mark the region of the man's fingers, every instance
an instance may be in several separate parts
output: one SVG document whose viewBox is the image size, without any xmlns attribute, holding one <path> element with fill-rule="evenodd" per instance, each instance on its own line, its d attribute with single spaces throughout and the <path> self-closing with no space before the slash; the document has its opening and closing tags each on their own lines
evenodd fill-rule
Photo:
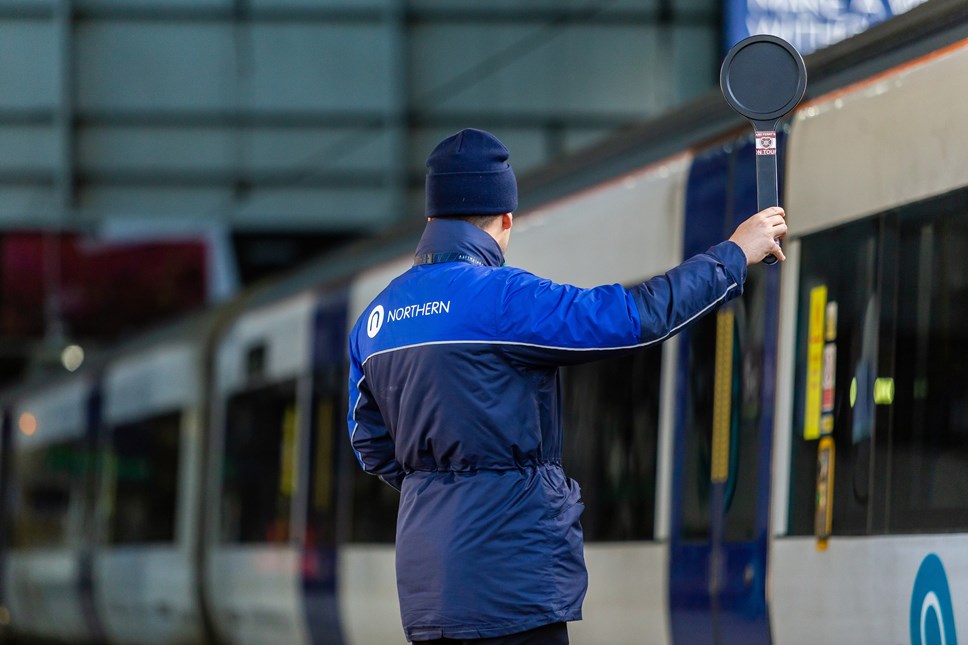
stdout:
<svg viewBox="0 0 968 645">
<path fill-rule="evenodd" d="M 762 211 L 763 221 L 768 228 L 769 233 L 774 241 L 773 247 L 769 253 L 773 255 L 780 261 L 785 261 L 785 256 L 780 246 L 776 241 L 784 236 L 787 231 L 787 226 L 785 222 L 785 211 L 780 207 L 770 207 Z"/>
<path fill-rule="evenodd" d="M 785 220 L 785 212 L 782 207 L 776 206 L 766 208 L 755 214 L 739 225 L 730 240 L 738 244 L 746 255 L 748 264 L 753 264 L 765 257 L 760 255 L 769 243 L 769 254 L 775 255 L 778 260 L 785 261 L 785 256 L 776 241 L 785 236 L 788 230 Z"/>
<path fill-rule="evenodd" d="M 771 252 L 771 254 L 777 257 L 781 261 L 785 261 L 785 255 L 783 254 L 781 246 L 778 244 L 776 244 L 774 249 Z"/>
</svg>

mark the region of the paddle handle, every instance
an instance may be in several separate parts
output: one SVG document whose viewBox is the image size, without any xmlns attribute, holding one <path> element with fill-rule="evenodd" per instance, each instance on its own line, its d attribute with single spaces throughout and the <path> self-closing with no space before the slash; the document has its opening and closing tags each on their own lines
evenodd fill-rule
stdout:
<svg viewBox="0 0 968 645">
<path fill-rule="evenodd" d="M 756 172 L 757 200 L 758 212 L 770 207 L 779 206 L 777 175 L 776 138 L 776 132 L 756 130 Z M 777 263 L 777 257 L 771 253 L 763 259 L 764 264 L 771 265 Z"/>
</svg>

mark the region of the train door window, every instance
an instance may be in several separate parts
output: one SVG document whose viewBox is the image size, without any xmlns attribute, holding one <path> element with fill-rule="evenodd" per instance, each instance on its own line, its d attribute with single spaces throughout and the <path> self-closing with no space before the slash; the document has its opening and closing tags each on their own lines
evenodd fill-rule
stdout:
<svg viewBox="0 0 968 645">
<path fill-rule="evenodd" d="M 339 432 L 338 467 L 340 474 L 340 498 L 350 500 L 340 510 L 340 540 L 356 543 L 391 544 L 395 542 L 395 531 L 400 493 L 373 475 L 365 472 L 360 466 L 350 442 L 346 426 L 348 397 L 344 386 L 339 393 L 338 425 L 343 431 Z M 346 385 L 344 370 L 339 377 L 342 384 Z"/>
<path fill-rule="evenodd" d="M 345 477 L 343 486 L 350 491 L 351 509 L 346 528 L 345 539 L 350 542 L 359 543 L 377 543 L 392 544 L 395 540 L 395 528 L 400 497 L 400 493 L 376 477 L 362 470 L 349 443 L 349 435 L 345 431 L 341 436 L 341 441 L 346 443 L 340 447 L 340 471 Z M 345 407 L 342 419 L 346 422 Z"/>
<path fill-rule="evenodd" d="M 896 310 L 895 367 L 892 407 L 889 532 L 968 531 L 968 363 L 963 358 L 968 352 L 968 212 L 968 194 L 962 193 L 958 199 L 947 200 L 927 216 L 902 216 L 899 229 L 897 274 L 898 298 Z"/>
<path fill-rule="evenodd" d="M 688 540 L 703 540 L 709 538 L 711 529 L 710 518 L 710 484 L 714 367 L 713 358 L 716 352 L 717 320 L 715 314 L 701 318 L 683 337 L 682 348 L 686 358 L 687 391 L 682 422 L 684 448 L 682 470 L 681 538 Z"/>
<path fill-rule="evenodd" d="M 360 466 L 350 442 L 346 426 L 348 398 L 345 366 L 332 374 L 332 379 L 339 382 L 338 387 L 335 383 L 324 393 L 317 392 L 317 411 L 336 414 L 332 428 L 340 428 L 336 433 L 336 457 L 327 455 L 339 476 L 335 483 L 339 488 L 338 499 L 347 501 L 339 506 L 337 526 L 339 533 L 335 538 L 340 542 L 375 544 L 394 544 L 395 532 L 400 493 L 375 476 L 364 471 Z"/>
<path fill-rule="evenodd" d="M 109 542 L 120 544 L 172 542 L 175 537 L 179 451 L 182 411 L 174 410 L 135 421 L 119 424 L 109 429 L 105 465 L 105 475 L 108 486 L 109 512 Z"/>
<path fill-rule="evenodd" d="M 724 494 L 725 510 L 725 538 L 729 541 L 746 541 L 755 539 L 761 420 L 762 411 L 765 316 L 767 281 L 763 270 L 751 272 L 744 287 L 744 297 L 730 304 L 733 314 L 731 385 L 730 417 L 729 468 Z"/>
<path fill-rule="evenodd" d="M 266 385 L 232 395 L 227 404 L 222 474 L 221 519 L 221 537 L 224 542 L 249 543 L 257 542 L 282 543 L 290 539 L 292 499 L 296 483 L 296 457 L 295 444 L 298 432 L 295 379 L 282 383 Z"/>
<path fill-rule="evenodd" d="M 762 375 L 766 282 L 760 272 L 751 272 L 744 287 L 744 297 L 699 320 L 689 331 L 685 339 L 683 350 L 688 358 L 685 411 L 683 422 L 685 459 L 683 464 L 681 533 L 682 539 L 707 539 L 710 534 L 710 499 L 713 453 L 714 410 L 728 410 L 729 441 L 723 447 L 726 451 L 727 474 L 724 484 L 725 538 L 732 541 L 750 540 L 755 537 L 759 437 L 762 407 Z M 725 370 L 727 390 L 716 393 L 716 370 Z M 728 396 L 728 407 L 717 408 L 717 396 Z"/>
<path fill-rule="evenodd" d="M 400 493 L 376 477 L 363 471 L 356 460 L 350 447 L 347 434 L 346 441 L 347 445 L 340 449 L 341 455 L 350 457 L 342 459 L 341 471 L 347 474 L 349 479 L 348 486 L 352 492 L 352 511 L 347 540 L 356 543 L 393 543 L 395 539 L 395 529 Z"/>
<path fill-rule="evenodd" d="M 335 368 L 317 371 L 314 380 L 314 397 L 310 443 L 309 501 L 306 545 L 317 546 L 332 545 L 337 541 L 346 539 L 347 523 L 341 513 L 347 509 L 337 504 L 337 500 L 342 498 L 343 491 L 338 489 L 343 485 L 338 476 L 343 467 L 341 440 L 345 426 L 345 400 L 341 369 Z"/>
<path fill-rule="evenodd" d="M 86 468 L 86 459 L 80 439 L 53 443 L 42 447 L 26 450 L 18 455 L 16 467 L 19 484 L 19 492 L 13 512 L 15 519 L 14 544 L 19 548 L 61 547 L 69 545 L 72 532 L 78 528 L 81 484 Z"/>
<path fill-rule="evenodd" d="M 592 541 L 648 540 L 654 539 L 655 490 L 659 411 L 659 387 L 661 371 L 661 348 L 649 348 L 625 356 L 567 368 L 562 371 L 564 418 L 563 462 L 568 473 L 580 482 L 586 508 L 582 520 L 586 538 Z"/>
<path fill-rule="evenodd" d="M 832 528 L 833 534 L 848 535 L 865 534 L 871 531 L 871 498 L 874 463 L 875 416 L 874 411 L 874 382 L 877 371 L 880 304 L 878 288 L 878 250 L 879 220 L 870 219 L 806 237 L 801 242 L 796 349 L 788 532 L 792 535 L 814 534 L 817 478 L 818 439 L 824 434 L 832 434 L 836 451 Z"/>
</svg>

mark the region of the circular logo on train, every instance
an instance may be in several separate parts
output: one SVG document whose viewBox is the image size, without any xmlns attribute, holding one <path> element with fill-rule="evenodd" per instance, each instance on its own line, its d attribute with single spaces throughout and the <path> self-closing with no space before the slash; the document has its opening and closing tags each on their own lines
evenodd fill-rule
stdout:
<svg viewBox="0 0 968 645">
<path fill-rule="evenodd" d="M 367 322 L 367 333 L 370 338 L 373 338 L 377 335 L 381 328 L 384 320 L 385 312 L 382 305 L 376 305 L 370 313 Z"/>
<path fill-rule="evenodd" d="M 915 579 L 910 608 L 910 635 L 912 645 L 953 645 L 957 643 L 951 594 L 943 565 L 939 557 L 932 553 L 926 556 L 921 564 Z"/>
</svg>

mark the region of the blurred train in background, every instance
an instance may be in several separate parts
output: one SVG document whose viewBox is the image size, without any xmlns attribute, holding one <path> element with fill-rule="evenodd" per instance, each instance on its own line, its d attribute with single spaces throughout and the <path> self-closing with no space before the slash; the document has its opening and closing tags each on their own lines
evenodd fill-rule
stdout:
<svg viewBox="0 0 968 645">
<path fill-rule="evenodd" d="M 964 2 L 933 0 L 906 15 L 809 57 L 809 94 L 781 135 L 782 191 L 790 228 L 785 244 L 786 264 L 751 269 L 743 297 L 661 346 L 628 357 L 564 369 L 567 472 L 582 483 L 589 586 L 584 620 L 569 627 L 574 643 L 951 643 L 968 638 L 968 166 L 968 10 Z M 422 225 L 415 214 L 414 227 L 344 249 L 284 279 L 261 284 L 228 303 L 105 351 L 76 373 L 23 384 L 2 394 L 0 617 L 7 634 L 59 640 L 129 643 L 403 643 L 394 577 L 393 543 L 397 493 L 357 468 L 346 438 L 346 336 L 349 326 L 389 280 L 408 268 Z M 716 94 L 522 181 L 523 210 L 512 240 L 508 262 L 555 280 L 588 287 L 607 282 L 637 283 L 722 240 L 755 209 L 754 142 Z"/>
</svg>

